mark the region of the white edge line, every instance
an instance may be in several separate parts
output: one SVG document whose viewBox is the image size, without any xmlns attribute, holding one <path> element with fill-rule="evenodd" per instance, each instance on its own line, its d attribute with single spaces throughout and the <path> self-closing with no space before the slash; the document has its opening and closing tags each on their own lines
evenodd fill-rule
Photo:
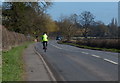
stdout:
<svg viewBox="0 0 120 83">
<path fill-rule="evenodd" d="M 115 62 L 108 59 L 104 59 L 104 60 L 114 64 L 119 64 Z"/>
<path fill-rule="evenodd" d="M 42 61 L 50 75 L 50 77 L 51 77 L 53 81 L 57 81 L 56 80 L 53 74 L 47 64 L 43 58 L 35 49 L 34 47 L 35 52 L 39 55 Z"/>
</svg>

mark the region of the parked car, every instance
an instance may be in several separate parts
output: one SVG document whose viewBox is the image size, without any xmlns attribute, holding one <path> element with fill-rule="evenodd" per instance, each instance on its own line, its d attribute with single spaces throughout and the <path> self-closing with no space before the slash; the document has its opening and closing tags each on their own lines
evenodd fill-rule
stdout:
<svg viewBox="0 0 120 83">
<path fill-rule="evenodd" d="M 59 36 L 58 37 L 57 35 L 56 40 L 61 40 L 63 38 Z"/>
</svg>

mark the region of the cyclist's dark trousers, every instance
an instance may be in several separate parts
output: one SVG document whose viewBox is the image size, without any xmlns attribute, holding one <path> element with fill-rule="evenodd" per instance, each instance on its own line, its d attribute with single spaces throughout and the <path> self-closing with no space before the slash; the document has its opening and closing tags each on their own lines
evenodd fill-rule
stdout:
<svg viewBox="0 0 120 83">
<path fill-rule="evenodd" d="M 47 41 L 43 41 L 43 48 L 47 47 Z"/>
</svg>

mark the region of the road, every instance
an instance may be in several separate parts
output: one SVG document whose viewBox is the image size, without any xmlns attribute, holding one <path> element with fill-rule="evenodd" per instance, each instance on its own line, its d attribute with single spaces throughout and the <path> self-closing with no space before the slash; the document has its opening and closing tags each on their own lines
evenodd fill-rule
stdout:
<svg viewBox="0 0 120 83">
<path fill-rule="evenodd" d="M 42 48 L 42 43 L 37 43 L 35 46 L 36 50 L 41 54 L 48 64 L 55 75 L 58 80 L 69 81 L 118 81 L 118 53 L 107 52 L 103 51 L 92 50 L 88 49 L 84 49 L 68 45 L 56 44 L 58 43 L 54 40 L 50 40 L 52 41 L 49 41 L 47 52 L 45 53 Z M 57 76 L 58 74 L 58 78 Z"/>
</svg>

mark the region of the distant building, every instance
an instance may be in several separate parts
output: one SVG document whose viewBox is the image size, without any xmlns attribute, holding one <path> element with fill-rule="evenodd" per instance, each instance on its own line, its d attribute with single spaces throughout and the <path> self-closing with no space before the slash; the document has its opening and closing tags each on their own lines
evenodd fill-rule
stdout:
<svg viewBox="0 0 120 83">
<path fill-rule="evenodd" d="M 120 26 L 120 0 L 118 3 L 118 26 Z"/>
</svg>

